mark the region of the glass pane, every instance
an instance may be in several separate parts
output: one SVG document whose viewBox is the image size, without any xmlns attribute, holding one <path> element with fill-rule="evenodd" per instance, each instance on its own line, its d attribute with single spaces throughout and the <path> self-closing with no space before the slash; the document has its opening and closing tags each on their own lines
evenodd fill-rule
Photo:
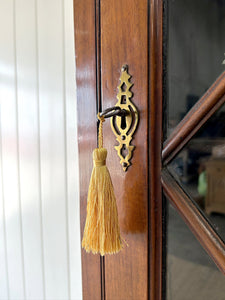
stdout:
<svg viewBox="0 0 225 300">
<path fill-rule="evenodd" d="M 190 230 L 178 214 L 176 210 L 168 203 L 168 215 L 167 238 L 167 300 L 221 300 L 225 299 L 225 277 L 218 269 L 214 263 L 196 239 Z"/>
<path fill-rule="evenodd" d="M 174 0 L 168 2 L 169 9 L 168 28 L 168 135 L 190 109 L 225 69 L 225 65 L 222 64 L 224 59 L 225 45 L 225 40 L 224 36 L 225 30 L 225 1 L 221 0 Z"/>
<path fill-rule="evenodd" d="M 202 212 L 210 221 L 214 228 L 225 242 L 225 105 L 223 105 L 207 122 L 168 166 L 169 171 L 199 208 Z"/>
</svg>

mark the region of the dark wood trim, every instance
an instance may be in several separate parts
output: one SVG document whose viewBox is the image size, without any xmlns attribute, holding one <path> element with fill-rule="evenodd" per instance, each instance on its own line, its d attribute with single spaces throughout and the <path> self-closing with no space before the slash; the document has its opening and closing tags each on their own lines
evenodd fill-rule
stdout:
<svg viewBox="0 0 225 300">
<path fill-rule="evenodd" d="M 221 239 L 213 229 L 206 219 L 191 200 L 185 193 L 174 179 L 167 170 L 162 170 L 162 184 L 165 194 L 172 203 L 173 205 L 178 211 L 189 227 L 192 231 L 203 247 L 211 257 L 215 263 L 225 276 L 225 245 Z"/>
<path fill-rule="evenodd" d="M 163 249 L 162 242 L 162 192 L 160 183 L 161 169 L 161 156 L 162 134 L 162 111 L 163 69 L 163 0 L 150 0 L 149 25 L 149 31 L 150 43 L 149 47 L 150 81 L 150 91 L 149 89 L 150 101 L 149 138 L 149 194 L 150 198 L 149 211 L 150 220 L 149 218 L 149 267 L 150 271 L 149 278 L 149 293 L 150 299 L 157 300 L 162 299 L 162 253 Z"/>
<path fill-rule="evenodd" d="M 95 21 L 96 27 L 95 31 L 96 47 L 96 77 L 97 83 L 96 90 L 97 108 L 97 112 L 101 112 L 102 110 L 102 104 L 101 85 L 101 21 L 100 0 L 95 0 Z"/>
<path fill-rule="evenodd" d="M 193 136 L 200 128 L 212 115 L 225 101 L 225 73 L 224 71 L 214 83 L 201 98 L 193 107 L 187 114 L 174 130 L 170 136 L 166 141 L 162 153 L 162 158 L 165 164 L 167 164 L 184 146 Z"/>
<path fill-rule="evenodd" d="M 95 0 L 95 38 L 96 42 L 95 46 L 96 56 L 96 98 L 97 102 L 96 111 L 101 113 L 102 109 L 102 102 L 101 81 L 101 9 L 100 0 Z M 104 256 L 100 256 L 100 262 L 101 282 L 101 300 L 104 300 L 106 295 L 105 290 L 105 258 Z"/>
<path fill-rule="evenodd" d="M 166 140 L 167 134 L 167 108 L 168 86 L 168 74 L 167 70 L 168 68 L 168 35 L 169 27 L 168 29 L 169 24 L 168 15 L 168 6 L 169 4 L 167 0 L 163 0 L 163 48 L 162 52 L 163 56 L 163 60 L 162 64 L 163 64 L 162 78 L 163 82 L 162 89 L 162 132 L 163 130 L 162 144 Z M 161 279 L 162 281 L 161 285 L 162 287 L 162 299 L 167 299 L 167 200 L 165 196 L 162 191 L 162 231 L 161 229 L 162 235 L 162 271 Z M 162 150 L 162 145 L 161 148 Z"/>
<path fill-rule="evenodd" d="M 96 42 L 96 2 L 93 0 L 88 0 L 82 1 L 78 0 L 74 0 L 74 16 L 75 38 L 76 66 L 76 72 L 78 111 L 78 143 L 79 149 L 80 205 L 81 238 L 82 239 L 86 216 L 86 206 L 88 187 L 92 169 L 92 151 L 97 145 L 97 133 L 96 110 L 97 105 L 96 100 L 96 95 L 98 94 L 97 77 L 97 55 L 96 51 L 97 47 Z M 82 277 L 83 299 L 86 300 L 92 299 L 97 300 L 101 299 L 102 295 L 101 286 L 101 280 L 102 266 L 100 266 L 100 255 L 87 254 L 82 248 Z"/>
<path fill-rule="evenodd" d="M 190 133 L 190 134 L 186 136 L 178 146 L 171 153 L 165 160 L 163 165 L 167 165 L 175 156 L 190 140 L 197 132 L 218 109 L 224 104 L 225 100 L 225 96 L 222 97 L 222 98 L 218 100 L 218 101 L 211 109 L 199 122 L 196 126 Z"/>
</svg>

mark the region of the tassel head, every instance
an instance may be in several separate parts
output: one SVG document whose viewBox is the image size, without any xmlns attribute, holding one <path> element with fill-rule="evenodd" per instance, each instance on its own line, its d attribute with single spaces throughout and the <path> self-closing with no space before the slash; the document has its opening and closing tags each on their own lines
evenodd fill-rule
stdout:
<svg viewBox="0 0 225 300">
<path fill-rule="evenodd" d="M 93 154 L 93 158 L 94 166 L 99 167 L 106 165 L 107 149 L 103 148 L 96 148 L 95 150 L 94 148 Z"/>
</svg>

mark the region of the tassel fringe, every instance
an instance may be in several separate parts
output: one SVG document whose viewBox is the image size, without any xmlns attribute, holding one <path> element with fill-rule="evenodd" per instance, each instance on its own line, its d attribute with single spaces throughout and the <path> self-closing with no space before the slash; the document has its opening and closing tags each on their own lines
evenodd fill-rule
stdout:
<svg viewBox="0 0 225 300">
<path fill-rule="evenodd" d="M 118 252 L 122 249 L 122 244 L 120 234 L 120 230 L 118 220 L 118 215 L 116 201 L 112 183 L 108 169 L 105 164 L 107 154 L 107 150 L 104 148 L 96 148 L 93 153 L 94 166 L 91 177 L 88 194 L 87 215 L 83 238 L 82 247 L 88 252 L 92 252 L 93 254 L 100 253 L 102 256 L 106 254 L 113 254 Z"/>
</svg>

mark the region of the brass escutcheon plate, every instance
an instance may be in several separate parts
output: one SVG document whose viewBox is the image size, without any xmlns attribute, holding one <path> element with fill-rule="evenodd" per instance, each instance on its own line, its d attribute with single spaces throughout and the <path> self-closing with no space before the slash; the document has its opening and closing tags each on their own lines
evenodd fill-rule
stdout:
<svg viewBox="0 0 225 300">
<path fill-rule="evenodd" d="M 133 85 L 129 80 L 132 76 L 128 74 L 128 66 L 124 65 L 121 70 L 120 83 L 118 87 L 117 101 L 116 106 L 119 106 L 122 110 L 126 110 L 126 115 L 122 116 L 113 116 L 111 119 L 111 127 L 116 137 L 116 140 L 120 143 L 115 148 L 117 152 L 120 159 L 120 163 L 122 166 L 124 171 L 127 171 L 127 169 L 131 164 L 130 160 L 131 160 L 133 152 L 135 146 L 131 145 L 130 144 L 138 124 L 139 118 L 138 112 L 135 106 L 131 101 L 133 95 L 130 89 Z"/>
</svg>

